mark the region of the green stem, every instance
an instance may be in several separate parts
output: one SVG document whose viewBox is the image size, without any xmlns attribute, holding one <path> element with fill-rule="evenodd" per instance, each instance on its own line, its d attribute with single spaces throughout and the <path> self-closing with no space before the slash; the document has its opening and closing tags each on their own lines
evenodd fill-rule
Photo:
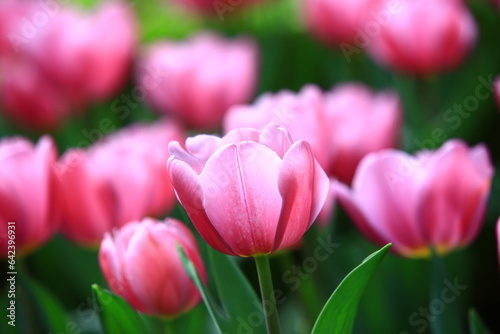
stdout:
<svg viewBox="0 0 500 334">
<path fill-rule="evenodd" d="M 167 319 L 165 320 L 164 321 L 164 334 L 175 334 L 176 332 L 175 320 L 173 319 Z"/>
<path fill-rule="evenodd" d="M 431 302 L 439 295 L 441 288 L 442 281 L 443 277 L 441 267 L 441 260 L 438 254 L 432 248 L 431 277 L 431 294 L 430 298 Z M 432 333 L 435 334 L 444 334 L 440 316 L 438 314 L 431 323 Z"/>
<path fill-rule="evenodd" d="M 272 278 L 270 268 L 269 257 L 267 254 L 262 256 L 256 256 L 255 258 L 260 286 L 261 290 L 261 294 L 264 312 L 266 317 L 266 321 L 267 329 L 268 334 L 281 334 L 278 314 L 274 292 Z"/>
</svg>

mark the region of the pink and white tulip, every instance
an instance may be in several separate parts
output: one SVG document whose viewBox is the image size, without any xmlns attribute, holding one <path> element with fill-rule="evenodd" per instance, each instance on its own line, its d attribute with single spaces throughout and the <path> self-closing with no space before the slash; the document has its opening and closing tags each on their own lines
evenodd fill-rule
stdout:
<svg viewBox="0 0 500 334">
<path fill-rule="evenodd" d="M 294 139 L 302 139 L 309 142 L 317 159 L 328 175 L 333 176 L 344 182 L 350 183 L 358 162 L 368 153 L 396 146 L 401 122 L 401 108 L 398 96 L 394 92 L 390 91 L 375 93 L 366 86 L 359 84 L 345 84 L 334 87 L 331 91 L 323 94 L 317 87 L 310 85 L 306 86 L 298 93 L 283 91 L 273 94 L 264 94 L 252 105 L 234 106 L 227 114 L 224 120 L 224 128 L 225 132 L 241 127 L 249 127 L 261 129 L 269 122 L 273 121 L 287 128 Z"/>
<path fill-rule="evenodd" d="M 177 250 L 177 244 L 181 247 L 195 266 L 202 279 L 206 282 L 206 274 L 200 253 L 194 237 L 188 228 L 178 220 L 167 218 L 163 223 L 146 217 L 141 221 L 132 222 L 118 230 L 106 234 L 101 244 L 99 255 L 99 263 L 102 271 L 112 291 L 124 298 L 130 305 L 139 311 L 151 315 L 173 318 L 190 310 L 198 304 L 201 298 L 197 289 L 188 276 L 184 269 Z"/>
<path fill-rule="evenodd" d="M 387 150 L 370 154 L 364 158 L 357 169 L 351 190 L 341 183 L 336 184 L 337 198 L 341 206 L 345 209 L 361 232 L 374 242 L 380 244 L 393 243 L 392 250 L 400 255 L 408 257 L 426 257 L 431 255 L 431 247 L 441 254 L 467 246 L 475 239 L 481 228 L 488 198 L 493 171 L 486 147 L 481 145 L 470 148 L 461 140 L 451 140 L 435 151 L 422 151 L 413 157 L 401 151 Z"/>
<path fill-rule="evenodd" d="M 168 143 L 172 140 L 181 140 L 183 135 L 179 128 L 171 123 L 162 122 L 152 125 L 142 124 L 123 129 L 86 149 L 71 149 L 58 161 L 59 189 L 62 200 L 63 221 L 61 226 L 63 233 L 75 242 L 90 245 L 97 245 L 105 232 L 122 226 L 130 221 L 137 220 L 149 215 L 160 215 L 169 211 L 175 203 L 175 195 L 166 170 L 166 162 L 169 156 Z"/>
<path fill-rule="evenodd" d="M 232 131 L 222 138 L 206 135 L 187 138 L 185 150 L 178 142 L 172 142 L 169 146 L 171 156 L 168 162 L 170 177 L 178 198 L 198 231 L 208 244 L 222 253 L 239 256 L 251 256 L 270 253 L 293 245 L 298 242 L 316 218 L 324 204 L 328 189 L 329 182 L 326 175 L 314 158 L 311 147 L 306 141 L 300 140 L 294 143 L 285 129 L 275 124 L 270 124 L 261 131 L 247 128 Z"/>
<path fill-rule="evenodd" d="M 400 72 L 422 76 L 434 74 L 455 69 L 462 64 L 475 43 L 477 35 L 477 27 L 472 15 L 464 4 L 458 1 L 442 0 L 403 0 L 401 13 L 394 16 L 389 24 L 380 26 L 380 32 L 371 40 L 367 47 L 369 53 L 379 64 Z M 384 6 L 389 6 L 392 0 L 387 0 Z"/>
<path fill-rule="evenodd" d="M 231 40 L 227 40 L 213 34 L 204 33 L 193 37 L 187 41 L 179 42 L 168 41 L 152 45 L 144 54 L 138 68 L 137 75 L 139 84 L 145 88 L 147 102 L 159 113 L 170 115 L 190 127 L 201 129 L 212 129 L 220 126 L 222 118 L 227 109 L 233 105 L 247 102 L 251 97 L 255 88 L 257 72 L 257 47 L 252 41 L 242 38 Z"/>
<path fill-rule="evenodd" d="M 58 202 L 54 190 L 54 167 L 57 157 L 56 147 L 50 137 L 42 137 L 36 146 L 22 137 L 13 137 L 0 140 L 0 240 L 0 257 L 7 257 L 8 235 L 8 222 L 13 222 L 15 239 L 15 252 L 17 256 L 24 254 L 46 242 L 57 231 L 57 213 L 56 206 Z"/>
</svg>

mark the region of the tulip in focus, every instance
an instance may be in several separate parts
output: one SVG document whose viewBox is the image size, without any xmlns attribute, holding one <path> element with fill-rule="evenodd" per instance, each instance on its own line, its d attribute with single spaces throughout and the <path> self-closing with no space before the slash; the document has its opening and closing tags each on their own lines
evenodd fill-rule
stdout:
<svg viewBox="0 0 500 334">
<path fill-rule="evenodd" d="M 177 244 L 181 247 L 194 265 L 202 279 L 206 282 L 206 274 L 200 253 L 194 237 L 188 228 L 177 219 L 167 218 L 163 223 L 146 217 L 141 221 L 134 221 L 111 233 L 106 233 L 101 245 L 99 253 L 99 263 L 104 276 L 112 291 L 124 298 L 131 306 L 141 312 L 155 316 L 172 318 L 180 315 L 194 308 L 199 302 L 201 298 L 197 289 L 190 279 L 185 271 L 178 253 Z"/>
<path fill-rule="evenodd" d="M 172 140 L 181 140 L 183 136 L 179 128 L 171 123 L 162 122 L 152 125 L 137 125 L 121 130 L 87 149 L 70 149 L 58 162 L 59 189 L 61 196 L 62 217 L 63 221 L 61 227 L 64 234 L 74 241 L 86 245 L 98 245 L 104 233 L 120 227 L 129 221 L 141 219 L 149 215 L 161 215 L 169 211 L 175 203 L 175 195 L 166 170 L 166 162 L 168 158 L 168 143 Z"/>
<path fill-rule="evenodd" d="M 276 124 L 270 124 L 261 131 L 247 128 L 232 131 L 222 138 L 206 135 L 201 135 L 186 139 L 186 150 L 177 142 L 170 143 L 169 148 L 171 155 L 168 162 L 168 167 L 171 180 L 180 201 L 198 231 L 208 244 L 222 253 L 239 256 L 254 256 L 266 254 L 291 246 L 300 240 L 317 216 L 325 201 L 329 184 L 328 178 L 314 158 L 311 147 L 306 141 L 300 140 L 294 143 L 286 130 Z"/>
<path fill-rule="evenodd" d="M 474 46 L 477 34 L 477 28 L 472 15 L 464 4 L 459 1 L 441 0 L 403 0 L 401 14 L 394 15 L 390 24 L 381 26 L 379 34 L 372 39 L 368 45 L 368 52 L 377 62 L 396 71 L 421 76 L 430 75 L 445 71 L 453 70 L 463 63 L 470 50 Z M 388 0 L 384 3 L 389 6 L 392 0 Z"/>
<path fill-rule="evenodd" d="M 146 100 L 155 111 L 173 116 L 190 127 L 201 129 L 212 129 L 219 126 L 223 116 L 227 109 L 233 105 L 246 102 L 251 98 L 256 81 L 257 69 L 257 50 L 255 44 L 249 40 L 245 39 L 226 40 L 213 34 L 200 34 L 186 41 L 178 42 L 164 42 L 152 46 L 146 51 L 138 68 L 138 80 L 140 84 L 146 91 Z"/>
<path fill-rule="evenodd" d="M 56 221 L 57 211 L 55 206 L 57 202 L 54 196 L 54 167 L 57 157 L 55 145 L 49 137 L 42 137 L 35 146 L 26 139 L 18 137 L 0 139 L 0 235 L 1 257 L 7 257 L 8 235 L 9 229 L 14 231 L 15 250 L 16 256 L 26 253 L 43 244 L 54 234 L 57 229 Z M 14 229 L 7 228 L 14 225 Z"/>
<path fill-rule="evenodd" d="M 350 216 L 361 232 L 374 242 L 381 245 L 393 243 L 392 250 L 399 254 L 408 257 L 430 257 L 432 247 L 439 255 L 467 246 L 475 239 L 481 228 L 488 198 L 493 171 L 486 147 L 481 145 L 470 148 L 461 140 L 451 140 L 435 151 L 421 151 L 414 157 L 400 151 L 388 150 L 370 154 L 363 159 L 357 169 L 351 190 L 339 182 L 336 186 L 338 201 Z"/>
<path fill-rule="evenodd" d="M 394 92 L 390 91 L 375 93 L 365 86 L 360 84 L 344 84 L 335 87 L 330 91 L 324 94 L 316 87 L 311 85 L 306 86 L 297 94 L 287 91 L 282 91 L 273 95 L 266 94 L 257 99 L 253 105 L 241 106 L 236 106 L 230 109 L 224 120 L 224 128 L 226 132 L 241 127 L 250 127 L 258 129 L 262 129 L 268 122 L 273 121 L 287 128 L 294 139 L 303 139 L 309 142 L 317 159 L 328 175 L 333 176 L 347 183 L 351 182 L 357 164 L 368 153 L 396 146 L 401 120 L 401 108 L 398 96 Z"/>
</svg>

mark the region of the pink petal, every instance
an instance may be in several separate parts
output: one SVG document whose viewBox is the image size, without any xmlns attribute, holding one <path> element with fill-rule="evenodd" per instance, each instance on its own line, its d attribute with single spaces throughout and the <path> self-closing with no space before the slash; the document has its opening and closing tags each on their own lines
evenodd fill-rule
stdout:
<svg viewBox="0 0 500 334">
<path fill-rule="evenodd" d="M 167 163 L 170 179 L 175 190 L 177 196 L 197 230 L 206 242 L 215 249 L 223 253 L 231 255 L 235 255 L 233 250 L 221 235 L 216 226 L 214 226 L 207 216 L 203 205 L 204 197 L 202 187 L 198 178 L 198 174 L 190 168 L 188 164 L 171 156 Z"/>
<path fill-rule="evenodd" d="M 203 188 L 205 209 L 209 218 L 235 253 L 241 256 L 248 256 L 258 254 L 265 254 L 272 251 L 281 205 L 281 197 L 277 188 L 279 168 L 282 162 L 276 153 L 265 146 L 254 142 L 242 142 L 238 144 L 230 145 L 215 152 L 207 162 L 203 171 L 200 175 L 200 182 Z"/>
<path fill-rule="evenodd" d="M 283 199 L 283 203 L 280 216 L 275 240 L 273 250 L 279 250 L 290 246 L 298 242 L 317 216 L 326 199 L 329 181 L 325 173 L 316 164 L 310 145 L 304 141 L 298 141 L 291 146 L 290 150 L 284 155 L 283 164 L 279 172 L 279 191 Z"/>
</svg>

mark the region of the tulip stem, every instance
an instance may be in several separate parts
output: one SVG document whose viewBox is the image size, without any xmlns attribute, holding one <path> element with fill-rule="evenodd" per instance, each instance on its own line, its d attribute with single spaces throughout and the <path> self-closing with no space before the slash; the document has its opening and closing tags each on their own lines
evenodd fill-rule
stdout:
<svg viewBox="0 0 500 334">
<path fill-rule="evenodd" d="M 164 334 L 175 334 L 176 332 L 175 320 L 173 319 L 168 319 L 163 322 L 165 323 L 164 330 Z"/>
<path fill-rule="evenodd" d="M 277 334 L 281 333 L 279 320 L 277 307 L 274 292 L 272 279 L 269 260 L 269 256 L 267 254 L 262 256 L 256 256 L 255 258 L 257 269 L 260 287 L 264 313 L 265 313 L 266 319 L 267 330 L 268 334 Z"/>
</svg>

